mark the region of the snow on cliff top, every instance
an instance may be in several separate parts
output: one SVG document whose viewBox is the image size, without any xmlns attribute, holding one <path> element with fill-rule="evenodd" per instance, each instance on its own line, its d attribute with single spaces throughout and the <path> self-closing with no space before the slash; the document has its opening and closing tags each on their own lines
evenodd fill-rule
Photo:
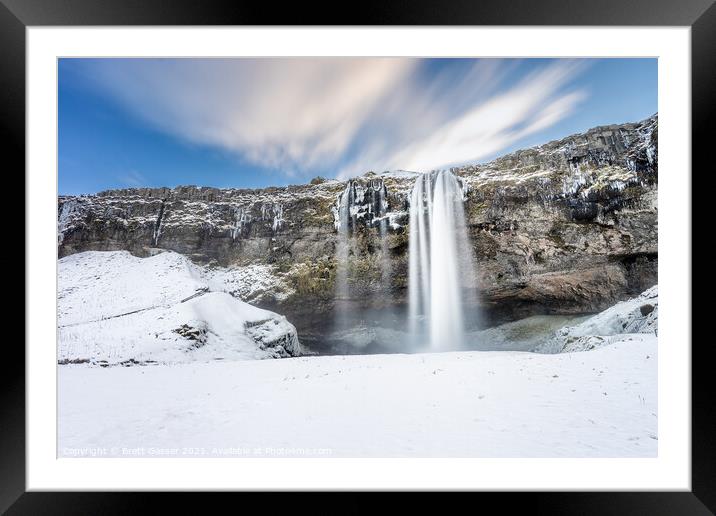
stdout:
<svg viewBox="0 0 716 516">
<path fill-rule="evenodd" d="M 387 171 L 376 173 L 375 172 L 375 176 L 383 178 L 406 179 L 414 179 L 419 176 L 423 174 L 422 172 L 402 170 L 398 169 L 400 170 Z"/>
<path fill-rule="evenodd" d="M 598 138 L 602 132 L 616 132 L 626 147 L 612 157 L 628 168 L 628 155 L 631 151 L 640 150 L 646 152 L 651 163 L 655 150 L 651 137 L 658 125 L 658 113 L 640 121 L 600 126 L 553 141 L 505 154 L 487 162 L 471 161 L 455 168 L 461 177 L 472 183 L 511 182 L 521 183 L 533 179 L 543 179 L 558 172 L 558 167 L 568 167 L 567 158 L 574 157 L 574 152 L 585 153 L 594 145 L 606 149 L 605 144 L 597 145 L 596 140 L 590 145 L 587 141 L 588 137 Z M 203 203 L 227 204 L 246 206 L 263 203 L 267 205 L 289 203 L 303 199 L 332 199 L 342 191 L 349 180 L 377 178 L 392 180 L 391 186 L 400 192 L 411 186 L 414 179 L 424 172 L 397 169 L 379 172 L 369 171 L 346 180 L 330 179 L 304 184 L 254 188 L 223 188 L 189 185 L 152 188 L 148 187 L 109 189 L 92 195 L 60 196 L 61 200 L 73 199 L 81 201 L 85 208 L 99 201 L 103 205 L 112 205 L 112 199 L 125 199 L 130 198 L 136 202 L 155 202 L 164 198 L 172 198 Z M 521 156 L 541 156 L 546 160 L 537 167 L 521 164 Z M 61 229 L 71 225 L 69 209 Z M 609 163 L 605 162 L 596 167 L 599 171 Z"/>
<path fill-rule="evenodd" d="M 171 252 L 163 252 L 148 258 L 138 258 L 125 251 L 107 252 L 90 251 L 62 258 L 58 263 L 58 361 L 63 362 L 86 362 L 103 364 L 156 361 L 165 362 L 183 362 L 197 360 L 265 358 L 300 354 L 300 348 L 295 328 L 282 316 L 250 305 L 224 292 L 212 292 L 203 270 L 181 255 Z"/>
</svg>

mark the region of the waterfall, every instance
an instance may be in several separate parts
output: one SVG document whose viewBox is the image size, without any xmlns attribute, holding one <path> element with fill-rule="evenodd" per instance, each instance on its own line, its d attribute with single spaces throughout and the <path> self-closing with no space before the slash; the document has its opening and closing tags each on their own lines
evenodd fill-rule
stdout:
<svg viewBox="0 0 716 516">
<path fill-rule="evenodd" d="M 337 232 L 336 247 L 335 303 L 334 326 L 340 331 L 347 329 L 366 316 L 366 313 L 379 307 L 381 311 L 380 319 L 387 320 L 392 316 L 391 302 L 392 268 L 389 255 L 388 240 L 389 219 L 388 214 L 388 198 L 386 185 L 381 178 L 372 178 L 367 180 L 357 179 L 349 180 L 345 188 L 339 195 L 333 207 L 334 223 Z M 374 282 L 375 293 L 369 299 L 352 290 L 356 280 L 363 285 L 367 282 Z M 368 232 L 373 232 L 380 239 L 380 247 L 366 246 L 364 235 Z M 364 276 L 356 277 L 361 265 L 373 263 L 380 268 L 380 276 L 376 277 L 377 268 L 360 272 Z M 376 316 L 374 311 L 371 316 L 375 322 Z"/>
<path fill-rule="evenodd" d="M 157 219 L 155 223 L 152 240 L 154 246 L 156 246 L 161 235 L 162 226 L 164 213 L 165 209 L 166 199 L 162 199 Z"/>
<path fill-rule="evenodd" d="M 464 301 L 474 290 L 474 276 L 469 242 L 465 223 L 463 203 L 464 191 L 460 181 L 451 171 L 436 171 L 419 176 L 412 190 L 410 199 L 409 240 L 409 324 L 413 338 L 419 344 L 429 342 L 431 350 L 460 349 L 464 339 Z"/>
<path fill-rule="evenodd" d="M 354 217 L 351 213 L 351 209 L 354 203 L 356 193 L 353 181 L 349 181 L 345 189 L 339 197 L 335 217 L 335 226 L 338 232 L 338 238 L 336 250 L 337 269 L 336 270 L 336 299 L 343 302 L 349 298 L 349 294 L 347 272 L 347 266 L 350 248 L 350 231 L 353 225 L 351 222 Z"/>
<path fill-rule="evenodd" d="M 378 228 L 380 237 L 381 275 L 382 283 L 384 291 L 389 291 L 391 283 L 392 269 L 389 254 L 387 237 L 388 223 L 388 210 L 387 189 L 382 179 L 378 179 L 370 181 L 370 198 L 369 212 L 373 218 L 373 224 Z"/>
</svg>

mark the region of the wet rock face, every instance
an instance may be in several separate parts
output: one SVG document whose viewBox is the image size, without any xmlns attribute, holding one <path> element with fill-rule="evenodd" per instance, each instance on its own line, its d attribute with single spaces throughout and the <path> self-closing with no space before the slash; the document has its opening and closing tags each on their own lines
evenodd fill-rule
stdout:
<svg viewBox="0 0 716 516">
<path fill-rule="evenodd" d="M 300 335 L 317 331 L 326 324 L 335 305 L 341 213 L 347 214 L 350 245 L 345 264 L 350 297 L 341 301 L 353 307 L 379 309 L 386 304 L 405 306 L 407 295 L 409 195 L 417 174 L 401 171 L 377 174 L 370 173 L 349 182 L 329 180 L 312 184 L 255 190 L 187 187 L 114 190 L 92 196 L 60 197 L 58 211 L 58 250 L 60 257 L 85 250 L 127 250 L 141 257 L 166 248 L 184 254 L 195 262 L 229 267 L 256 264 L 270 266 L 277 279 L 286 287 L 279 297 L 270 292 L 250 301 L 285 315 L 297 326 Z M 510 154 L 489 163 L 454 169 L 464 188 L 466 217 L 478 270 L 481 306 L 495 322 L 538 313 L 578 313 L 599 311 L 620 300 L 636 295 L 657 283 L 657 188 L 658 184 L 657 115 L 641 122 L 596 128 L 564 139 Z"/>
</svg>

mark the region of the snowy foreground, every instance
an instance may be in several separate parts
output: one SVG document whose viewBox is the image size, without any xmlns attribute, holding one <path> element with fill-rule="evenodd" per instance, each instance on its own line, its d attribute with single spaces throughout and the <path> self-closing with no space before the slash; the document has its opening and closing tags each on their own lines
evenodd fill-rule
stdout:
<svg viewBox="0 0 716 516">
<path fill-rule="evenodd" d="M 301 350 L 294 326 L 282 316 L 252 306 L 229 294 L 248 288 L 263 288 L 262 271 L 251 268 L 220 270 L 198 267 L 179 254 L 168 252 L 141 259 L 124 252 L 86 252 L 60 259 L 58 267 L 58 455 L 67 457 L 88 456 L 151 457 L 155 456 L 432 457 L 653 457 L 657 455 L 657 356 L 658 286 L 573 325 L 554 329 L 539 318 L 511 323 L 475 335 L 501 350 L 517 344 L 542 353 L 515 351 L 469 351 L 426 354 L 315 356 L 260 360 L 299 354 Z"/>
<path fill-rule="evenodd" d="M 624 334 L 614 339 L 610 345 L 587 352 L 548 354 L 517 352 L 461 352 L 437 354 L 306 357 L 277 360 L 220 362 L 105 368 L 71 365 L 59 367 L 59 455 L 64 456 L 108 455 L 113 456 L 309 456 L 616 457 L 652 457 L 657 455 L 657 342 L 654 334 Z"/>
</svg>

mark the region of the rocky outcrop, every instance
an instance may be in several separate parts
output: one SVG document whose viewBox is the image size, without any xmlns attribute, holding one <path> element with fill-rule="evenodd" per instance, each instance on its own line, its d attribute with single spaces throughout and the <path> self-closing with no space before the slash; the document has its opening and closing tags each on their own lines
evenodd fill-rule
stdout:
<svg viewBox="0 0 716 516">
<path fill-rule="evenodd" d="M 297 356 L 301 354 L 301 347 L 295 330 L 285 317 L 273 317 L 264 320 L 254 321 L 247 321 L 244 326 L 247 334 L 255 341 L 261 350 L 269 350 L 277 356 L 284 357 Z M 286 331 L 287 327 L 294 331 Z"/>
<path fill-rule="evenodd" d="M 658 286 L 654 286 L 637 297 L 617 304 L 577 325 L 564 327 L 556 331 L 553 337 L 539 347 L 537 351 L 550 353 L 587 351 L 608 345 L 616 340 L 615 336 L 626 334 L 658 334 Z"/>
<path fill-rule="evenodd" d="M 246 297 L 247 286 L 238 286 L 232 294 L 287 316 L 297 326 L 302 340 L 326 324 L 336 301 L 337 251 L 346 232 L 352 241 L 345 261 L 350 305 L 380 310 L 386 304 L 399 309 L 405 304 L 407 292 L 409 195 L 417 173 L 399 171 L 367 174 L 347 182 L 315 180 L 312 184 L 251 190 L 192 187 L 113 190 L 94 195 L 60 198 L 58 212 L 58 252 L 60 256 L 88 250 L 127 250 L 140 257 L 152 254 L 156 248 L 174 250 L 198 263 L 231 269 L 247 266 L 263 269 L 267 287 Z M 477 265 L 481 305 L 490 321 L 498 322 L 538 313 L 570 314 L 596 312 L 645 290 L 657 282 L 657 188 L 658 182 L 657 115 L 641 122 L 601 127 L 554 142 L 509 154 L 489 163 L 453 168 L 464 188 L 466 217 Z M 341 232 L 341 213 L 347 214 L 347 225 Z"/>
</svg>

